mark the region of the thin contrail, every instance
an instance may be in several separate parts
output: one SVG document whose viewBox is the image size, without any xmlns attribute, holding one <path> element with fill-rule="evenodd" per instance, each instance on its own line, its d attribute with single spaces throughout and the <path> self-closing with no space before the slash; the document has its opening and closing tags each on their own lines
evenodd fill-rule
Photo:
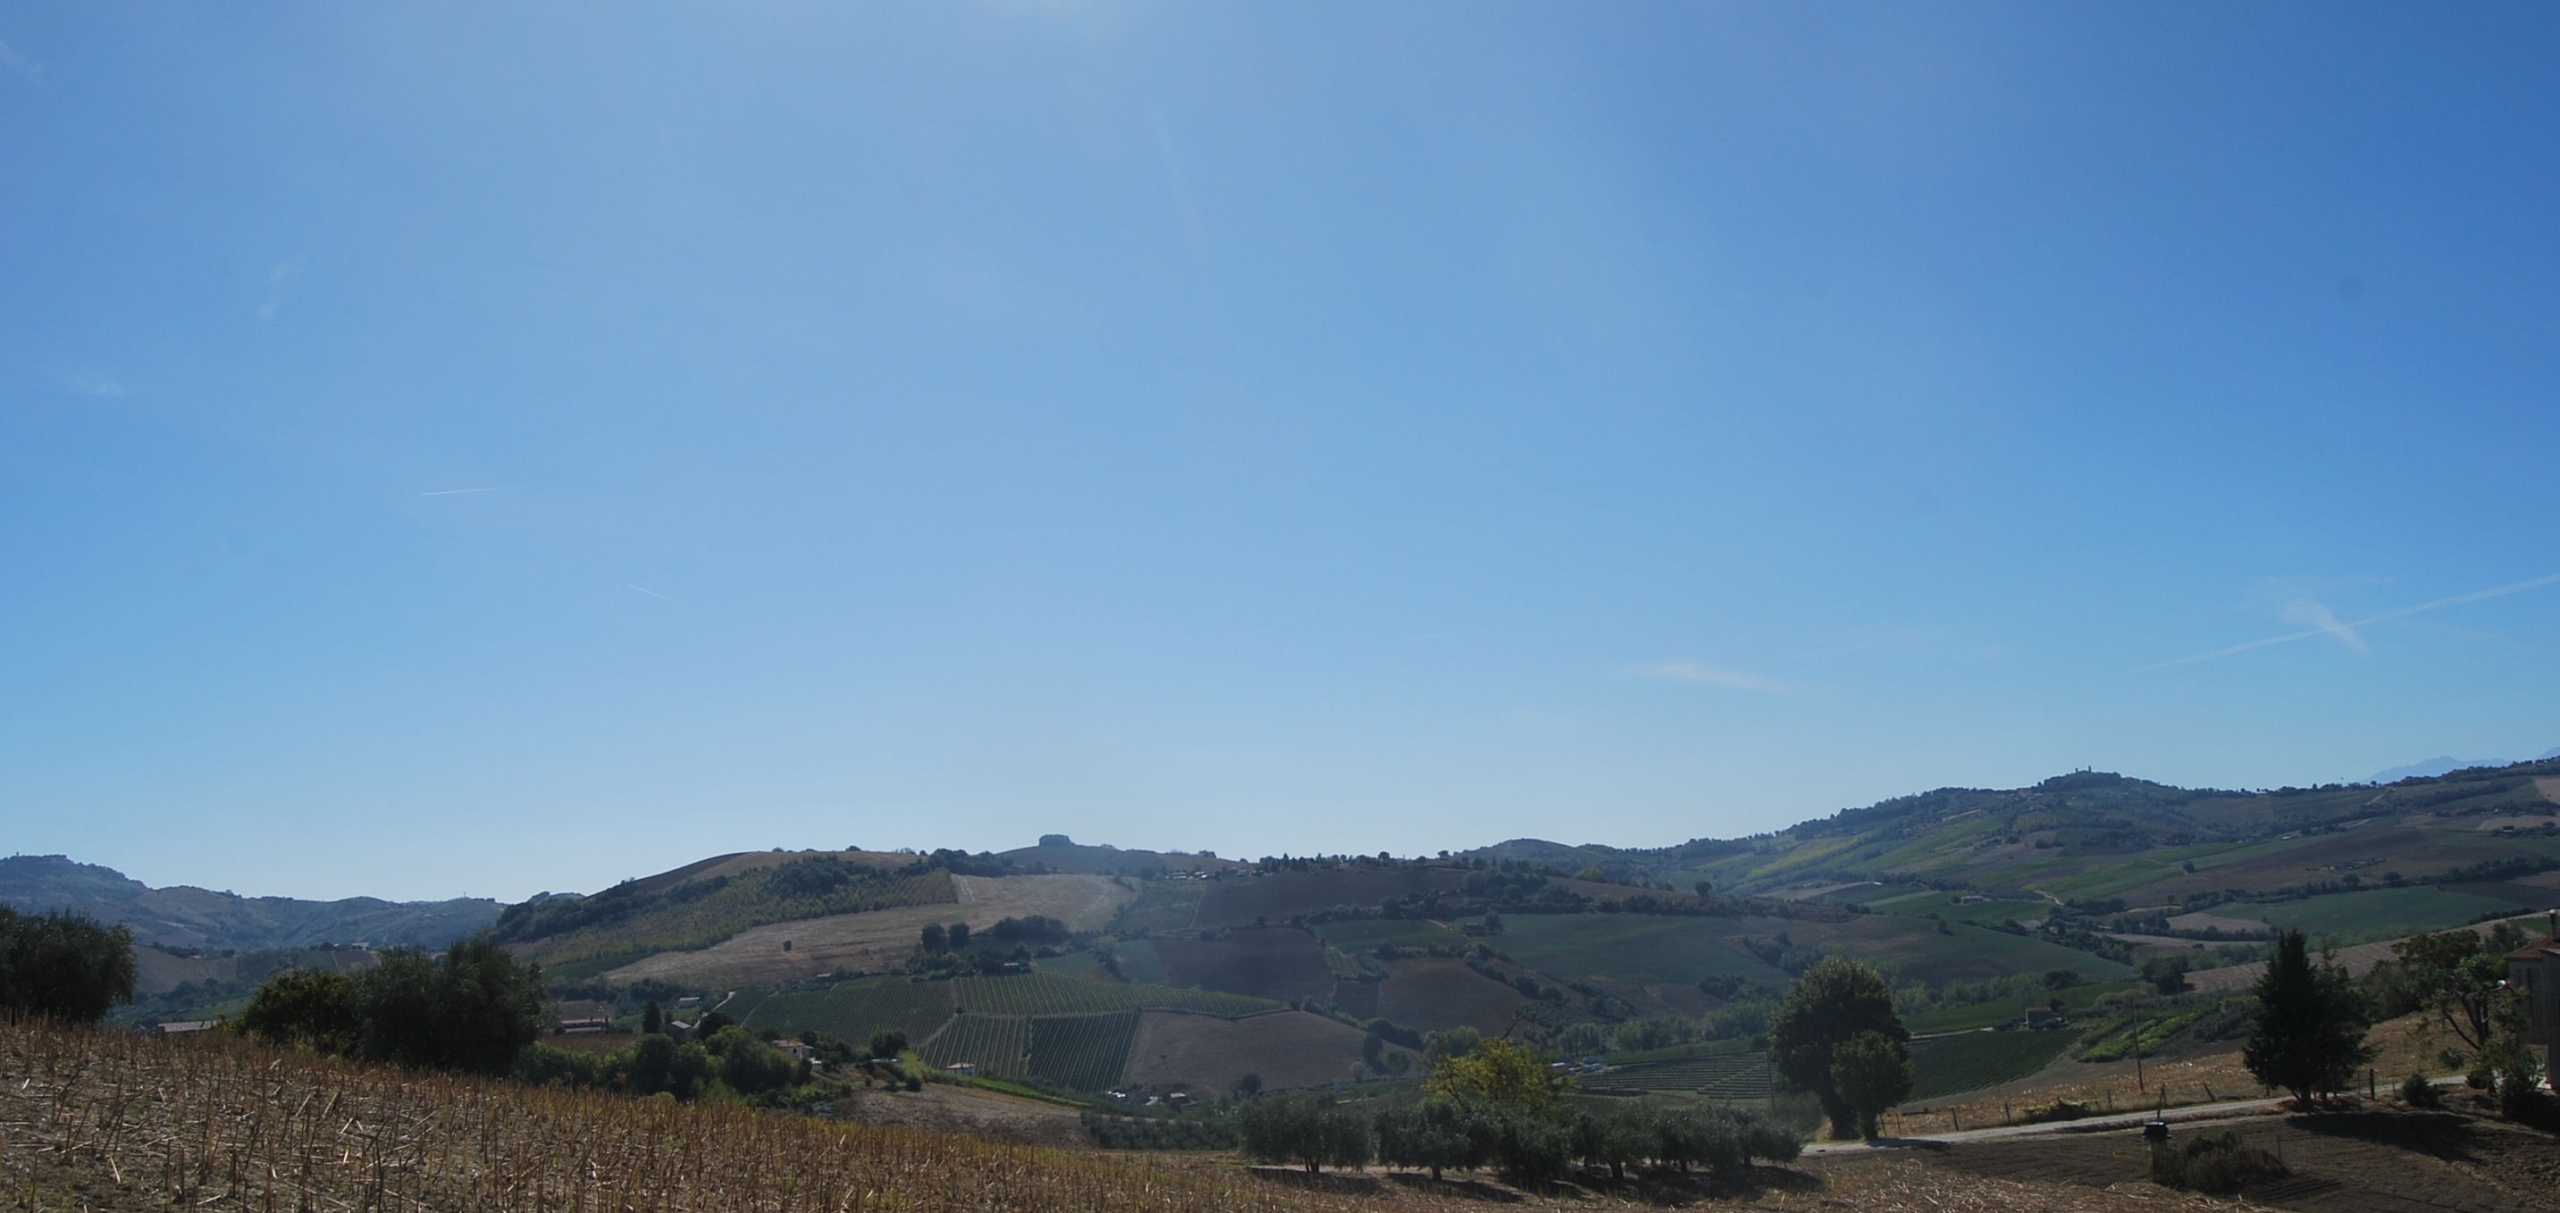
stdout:
<svg viewBox="0 0 2560 1213">
<path fill-rule="evenodd" d="M 674 602 L 672 598 L 659 592 L 625 582 L 625 588 L 664 600 Z"/>
<path fill-rule="evenodd" d="M 2560 583 L 2560 573 L 2494 588 L 2448 597 L 2350 622 L 2344 627 L 2356 629 L 2441 608 L 2484 600 Z M 2313 629 L 2259 640 L 2138 668 L 2135 672 L 2145 672 L 2227 656 L 2272 645 L 2336 634 L 2330 627 Z"/>
<path fill-rule="evenodd" d="M 507 487 L 483 487 L 446 490 L 428 491 L 418 494 L 423 497 L 508 491 Z"/>
</svg>

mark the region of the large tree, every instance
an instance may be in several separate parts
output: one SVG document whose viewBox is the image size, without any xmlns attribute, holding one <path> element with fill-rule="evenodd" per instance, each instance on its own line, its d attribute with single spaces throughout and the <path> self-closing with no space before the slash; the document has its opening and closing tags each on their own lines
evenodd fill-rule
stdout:
<svg viewBox="0 0 2560 1213">
<path fill-rule="evenodd" d="M 131 1001 L 136 975 L 131 930 L 121 924 L 108 928 L 85 916 L 62 910 L 26 916 L 0 905 L 0 1017 L 40 1017 L 76 1022 L 98 1022 L 116 1004 Z"/>
<path fill-rule="evenodd" d="M 350 980 L 349 1003 L 361 1027 L 354 1049 L 360 1056 L 418 1067 L 504 1075 L 520 1051 L 540 1036 L 548 1007 L 538 965 L 519 964 L 485 932 L 452 945 L 439 959 L 408 949 L 387 949 L 375 967 Z"/>
<path fill-rule="evenodd" d="M 1904 1044 L 1875 1031 L 1863 1031 L 1834 1049 L 1831 1077 L 1842 1099 L 1854 1112 L 1860 1137 L 1871 1142 L 1878 1137 L 1878 1123 L 1882 1113 L 1909 1097 L 1914 1083 L 1913 1065 Z"/>
<path fill-rule="evenodd" d="M 2345 1089 L 2353 1081 L 2356 1070 L 2371 1061 L 2377 1052 L 2362 1042 L 2370 1021 L 2366 1001 L 2344 970 L 2332 965 L 2312 965 L 2303 932 L 2289 929 L 2281 936 L 2255 991 L 2258 999 L 2242 1054 L 2247 1069 L 2265 1086 L 2288 1090 L 2305 1109 L 2315 1096 Z"/>
<path fill-rule="evenodd" d="M 2395 969 L 2383 981 L 2385 995 L 2394 1005 L 2389 1010 L 2426 1009 L 2434 1013 L 2437 1023 L 2457 1039 L 2468 1058 L 2477 1059 L 2490 1047 L 2495 1017 L 2506 974 L 2504 950 L 2491 946 L 2474 930 L 2462 929 L 2410 938 L 2394 945 Z"/>
<path fill-rule="evenodd" d="M 1782 1080 L 1791 1088 L 1815 1094 L 1830 1121 L 1833 1137 L 1846 1139 L 1858 1133 L 1858 1110 L 1844 1097 L 1834 1073 L 1835 1051 L 1862 1033 L 1875 1032 L 1897 1049 L 1910 1035 L 1895 1013 L 1890 986 L 1874 968 L 1840 957 L 1829 957 L 1805 971 L 1789 989 L 1769 1030 L 1772 1060 Z"/>
</svg>

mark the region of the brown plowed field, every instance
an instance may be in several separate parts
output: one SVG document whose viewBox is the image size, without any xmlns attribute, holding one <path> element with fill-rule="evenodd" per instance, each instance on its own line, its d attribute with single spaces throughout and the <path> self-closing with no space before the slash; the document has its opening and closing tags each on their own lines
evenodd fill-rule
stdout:
<svg viewBox="0 0 2560 1213">
<path fill-rule="evenodd" d="M 1126 1083 L 1161 1087 L 1186 1086 L 1196 1092 L 1222 1094 L 1247 1073 L 1258 1074 L 1265 1088 L 1307 1087 L 1353 1078 L 1364 1036 L 1360 1030 L 1322 1016 L 1290 1010 L 1232 1020 L 1200 1014 L 1143 1011 L 1124 1075 Z"/>
<path fill-rule="evenodd" d="M 2456 1114 L 2391 1111 L 2261 1119 L 2232 1125 L 2248 1143 L 2280 1153 L 2295 1175 L 2244 1193 L 2249 1203 L 2314 1213 L 2415 1213 L 2456 1209 L 2465 1213 L 2548 1213 L 2560 1203 L 2560 1140 L 2549 1134 Z M 1971 1175 L 1998 1179 L 2077 1184 L 2093 1188 L 2148 1186 L 2148 1147 L 2136 1130 L 1954 1144 L 1927 1152 L 1933 1164 Z M 2222 1129 L 2179 1127 L 2182 1135 Z"/>
<path fill-rule="evenodd" d="M 1471 1026 L 1488 1035 L 1499 1035 L 1514 1026 L 1514 1010 L 1523 1000 L 1516 989 L 1478 974 L 1462 961 L 1451 958 L 1412 958 L 1388 962 L 1389 978 L 1378 986 L 1378 1014 L 1401 1024 L 1430 1031 L 1463 1025 Z"/>
<path fill-rule="evenodd" d="M 1160 936 L 1151 941 L 1165 968 L 1169 984 L 1178 987 L 1198 987 L 1284 1001 L 1302 997 L 1327 998 L 1334 992 L 1335 981 L 1327 966 L 1322 943 L 1311 932 L 1285 927 L 1236 929 L 1213 941 Z"/>
</svg>

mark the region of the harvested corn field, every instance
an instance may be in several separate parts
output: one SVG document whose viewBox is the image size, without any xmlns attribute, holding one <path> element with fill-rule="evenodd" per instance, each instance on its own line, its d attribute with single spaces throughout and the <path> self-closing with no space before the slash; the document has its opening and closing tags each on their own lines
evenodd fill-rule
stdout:
<svg viewBox="0 0 2560 1213">
<path fill-rule="evenodd" d="M 0 1026 L 0 1200 L 24 1210 L 317 1209 L 490 1213 L 641 1209 L 674 1213 L 794 1213 L 804 1210 L 1331 1210 L 1363 1207 L 1356 1201 L 1274 1186 L 1243 1171 L 995 1143 L 973 1137 L 765 1113 L 737 1106 L 689 1104 L 404 1072 L 286 1054 L 218 1038 L 172 1041 L 49 1026 Z"/>
</svg>

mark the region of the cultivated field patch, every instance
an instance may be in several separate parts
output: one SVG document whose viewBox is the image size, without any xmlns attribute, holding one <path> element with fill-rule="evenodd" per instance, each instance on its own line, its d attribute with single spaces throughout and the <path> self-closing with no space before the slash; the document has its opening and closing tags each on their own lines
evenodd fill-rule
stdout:
<svg viewBox="0 0 2560 1213">
<path fill-rule="evenodd" d="M 1351 1078 L 1362 1047 L 1363 1032 L 1323 1016 L 1291 1011 L 1230 1020 L 1207 1016 L 1149 1011 L 1141 1014 L 1125 1077 L 1129 1083 L 1168 1087 L 1181 1086 L 1200 1093 L 1222 1094 L 1247 1073 L 1257 1074 L 1266 1088 L 1308 1087 Z"/>
<path fill-rule="evenodd" d="M 2062 1031 L 2022 1031 L 1970 1032 L 1912 1040 L 1909 1047 L 1915 1073 L 1910 1101 L 1936 1100 L 2021 1079 L 2046 1067 L 2072 1043 L 2075 1034 Z"/>
<path fill-rule="evenodd" d="M 1503 1034 L 1515 1025 L 1515 1011 L 1524 998 L 1513 986 L 1483 976 L 1459 960 L 1448 958 L 1410 958 L 1387 962 L 1389 977 L 1377 987 L 1377 1014 L 1398 1023 L 1430 1031 L 1465 1025 L 1491 1035 Z"/>
<path fill-rule="evenodd" d="M 787 1033 L 819 1032 L 858 1045 L 868 1041 L 872 1034 L 885 1029 L 903 1032 L 912 1041 L 924 1041 L 952 1017 L 951 985 L 947 982 L 915 982 L 901 976 L 846 981 L 822 991 L 776 993 L 756 1005 L 741 1021 L 749 1029 L 772 1027 Z"/>
<path fill-rule="evenodd" d="M 1327 962 L 1324 945 L 1310 932 L 1290 927 L 1232 929 L 1213 940 L 1160 937 L 1150 941 L 1163 962 L 1168 985 L 1202 988 L 1284 1001 L 1305 997 L 1327 998 L 1333 991 L 1335 978 Z"/>
<path fill-rule="evenodd" d="M 786 986 L 835 973 L 878 973 L 900 968 L 916 948 L 924 925 L 963 921 L 980 932 L 1006 917 L 1041 915 L 1061 919 L 1077 930 L 1098 930 L 1137 893 L 1108 877 L 1064 875 L 948 878 L 957 904 L 911 906 L 773 924 L 752 928 L 702 950 L 661 952 L 614 969 L 604 976 L 612 982 L 652 979 L 717 988 L 755 985 Z"/>
<path fill-rule="evenodd" d="M 1100 1091 L 1118 1084 L 1128 1059 L 1139 1013 L 1127 1011 L 1104 1014 L 1041 1017 L 1030 1021 L 1030 1072 L 1036 1077 L 1073 1091 Z"/>
<path fill-rule="evenodd" d="M 1149 1008 L 1187 1009 L 1214 1015 L 1237 1016 L 1278 1009 L 1279 1003 L 1229 993 L 1133 984 L 1111 984 L 1036 973 L 1010 976 L 958 978 L 950 982 L 955 1003 L 967 1013 L 1035 1016 L 1093 1014 Z"/>
<path fill-rule="evenodd" d="M 1431 869 L 1354 867 L 1325 871 L 1301 871 L 1207 881 L 1194 921 L 1200 926 L 1250 925 L 1259 920 L 1283 924 L 1293 916 L 1344 906 L 1375 906 L 1410 893 L 1444 892 L 1459 887 L 1469 874 L 1448 868 Z"/>
<path fill-rule="evenodd" d="M 1567 980 L 1599 974 L 1629 981 L 1692 984 L 1709 975 L 1731 975 L 1782 986 L 1788 977 L 1727 940 L 1729 935 L 1783 933 L 1793 924 L 1784 920 L 1628 915 L 1508 915 L 1505 931 L 1488 942 L 1531 967 Z"/>
<path fill-rule="evenodd" d="M 975 1066 L 978 1075 L 1017 1081 L 1030 1075 L 1031 1020 L 1017 1016 L 989 1015 L 959 1015 L 952 1019 L 918 1050 L 928 1063 L 943 1069 L 964 1062 Z"/>
</svg>

